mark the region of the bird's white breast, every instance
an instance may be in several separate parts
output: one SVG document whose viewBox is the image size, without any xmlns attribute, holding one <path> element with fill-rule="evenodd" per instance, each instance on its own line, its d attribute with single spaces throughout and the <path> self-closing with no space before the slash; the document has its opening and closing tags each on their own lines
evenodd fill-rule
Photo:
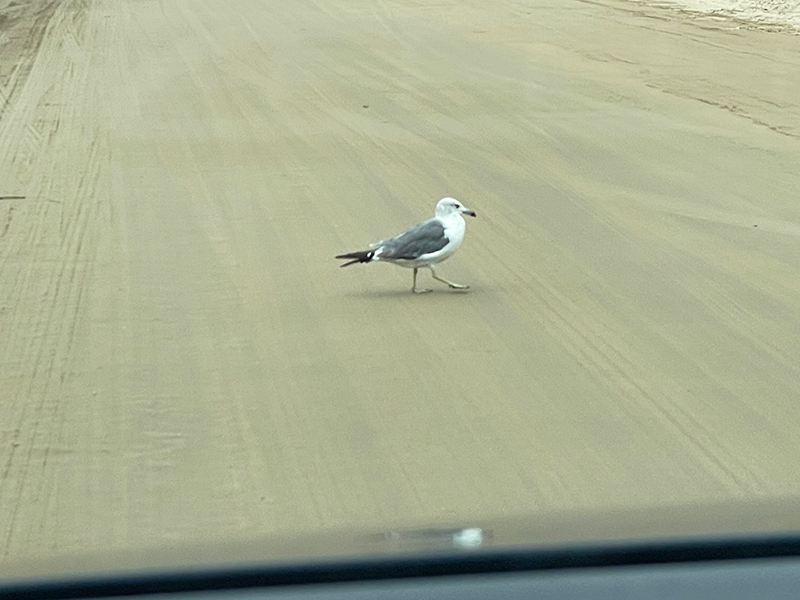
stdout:
<svg viewBox="0 0 800 600">
<path fill-rule="evenodd" d="M 440 262 L 452 255 L 462 244 L 465 232 L 466 225 L 463 217 L 459 214 L 454 214 L 442 219 L 441 219 L 444 226 L 444 232 L 449 241 L 447 245 L 441 250 L 434 254 L 432 262 Z"/>
</svg>

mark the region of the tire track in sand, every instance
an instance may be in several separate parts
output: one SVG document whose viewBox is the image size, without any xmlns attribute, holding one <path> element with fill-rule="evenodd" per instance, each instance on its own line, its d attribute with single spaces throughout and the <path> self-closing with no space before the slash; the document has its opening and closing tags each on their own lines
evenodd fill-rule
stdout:
<svg viewBox="0 0 800 600">
<path fill-rule="evenodd" d="M 47 26 L 55 10 L 57 2 L 51 0 L 35 3 L 37 7 L 26 10 L 25 5 L 7 6 L 0 12 L 0 90 L 0 119 L 8 107 L 16 91 L 20 90 L 29 75 Z"/>
<path fill-rule="evenodd" d="M 104 141 L 95 116 L 79 98 L 92 93 L 93 32 L 86 25 L 86 2 L 45 3 L 35 21 L 42 31 L 41 42 L 24 46 L 18 65 L 5 87 L 6 105 L 0 121 L 0 180 L 21 198 L 10 199 L 0 207 L 0 342 L 0 387 L 3 399 L 0 409 L 0 526 L 4 556 L 27 541 L 16 536 L 36 534 L 36 528 L 17 534 L 14 525 L 21 511 L 37 509 L 49 478 L 41 476 L 57 446 L 65 405 L 62 390 L 71 373 L 73 341 L 84 310 L 85 291 L 92 272 L 98 220 L 102 218 L 101 195 L 97 195 Z"/>
</svg>

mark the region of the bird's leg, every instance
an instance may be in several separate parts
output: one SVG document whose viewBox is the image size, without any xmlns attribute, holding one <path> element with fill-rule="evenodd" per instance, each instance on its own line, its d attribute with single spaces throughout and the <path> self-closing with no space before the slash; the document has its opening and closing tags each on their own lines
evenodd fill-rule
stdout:
<svg viewBox="0 0 800 600">
<path fill-rule="evenodd" d="M 417 293 L 424 293 L 431 292 L 431 290 L 429 289 L 419 289 L 419 291 L 416 287 L 416 282 L 417 278 L 418 268 L 413 268 L 413 279 L 412 292 Z"/>
<path fill-rule="evenodd" d="M 428 265 L 428 267 L 431 271 L 433 278 L 448 285 L 450 287 L 454 289 L 468 289 L 469 287 L 468 285 L 464 285 L 455 283 L 442 278 L 437 275 L 432 265 Z"/>
</svg>

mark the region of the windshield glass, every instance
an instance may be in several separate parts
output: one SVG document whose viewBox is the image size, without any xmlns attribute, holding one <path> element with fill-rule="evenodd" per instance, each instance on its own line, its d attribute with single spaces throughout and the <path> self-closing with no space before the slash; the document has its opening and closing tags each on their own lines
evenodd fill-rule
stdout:
<svg viewBox="0 0 800 600">
<path fill-rule="evenodd" d="M 0 2 L 0 557 L 42 562 L 78 553 L 154 552 L 159 548 L 225 544 L 246 557 L 254 539 L 300 540 L 330 532 L 360 532 L 367 541 L 352 552 L 421 547 L 432 538 L 469 546 L 510 541 L 523 544 L 797 528 L 800 451 L 800 203 L 800 12 L 786 3 L 690 0 L 685 5 L 614 0 L 453 0 L 431 4 L 399 0 L 283 2 L 201 0 Z M 508 523 L 537 523 L 536 536 Z"/>
</svg>

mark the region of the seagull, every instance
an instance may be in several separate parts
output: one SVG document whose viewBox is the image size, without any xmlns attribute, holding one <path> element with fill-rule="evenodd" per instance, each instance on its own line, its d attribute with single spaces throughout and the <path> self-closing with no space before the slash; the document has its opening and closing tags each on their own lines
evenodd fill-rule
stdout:
<svg viewBox="0 0 800 600">
<path fill-rule="evenodd" d="M 384 261 L 400 266 L 413 269 L 412 293 L 427 293 L 431 289 L 417 289 L 417 277 L 418 269 L 424 267 L 430 269 L 433 278 L 446 284 L 452 289 L 468 289 L 469 286 L 455 283 L 437 276 L 434 266 L 448 258 L 460 247 L 463 241 L 466 225 L 463 214 L 476 217 L 475 211 L 468 209 L 456 199 L 447 196 L 437 203 L 434 217 L 412 227 L 395 237 L 384 239 L 370 245 L 370 249 L 338 255 L 336 259 L 351 259 L 340 267 L 344 267 L 357 263 L 367 263 L 375 261 Z"/>
</svg>

